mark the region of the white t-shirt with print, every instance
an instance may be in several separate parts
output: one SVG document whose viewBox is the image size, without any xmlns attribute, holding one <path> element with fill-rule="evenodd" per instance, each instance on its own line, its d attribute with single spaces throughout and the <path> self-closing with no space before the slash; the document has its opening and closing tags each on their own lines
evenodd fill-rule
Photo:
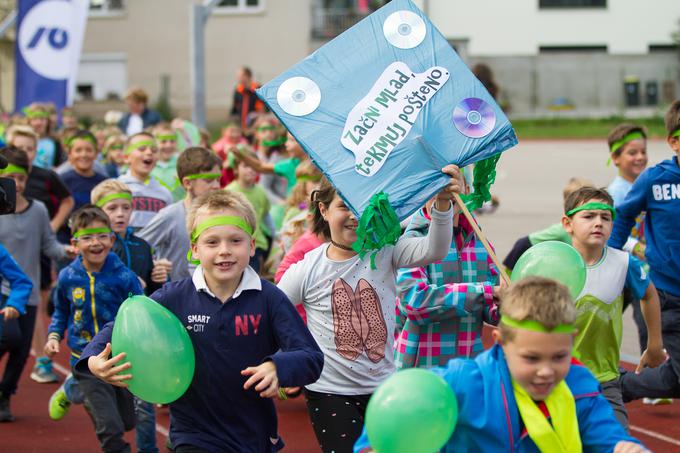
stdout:
<svg viewBox="0 0 680 453">
<path fill-rule="evenodd" d="M 309 329 L 324 354 L 324 366 L 320 379 L 306 388 L 312 391 L 344 395 L 362 395 L 372 393 L 378 385 L 395 371 L 393 345 L 393 334 L 395 326 L 396 276 L 398 268 L 422 266 L 443 259 L 447 253 L 452 239 L 452 208 L 445 212 L 439 212 L 433 209 L 431 227 L 427 237 L 415 238 L 401 238 L 396 245 L 383 248 L 375 258 L 376 269 L 372 271 L 368 255 L 362 260 L 358 255 L 343 261 L 334 261 L 327 257 L 328 244 L 324 244 L 305 255 L 304 259 L 290 267 L 283 276 L 278 286 L 294 304 L 304 304 Z"/>
</svg>

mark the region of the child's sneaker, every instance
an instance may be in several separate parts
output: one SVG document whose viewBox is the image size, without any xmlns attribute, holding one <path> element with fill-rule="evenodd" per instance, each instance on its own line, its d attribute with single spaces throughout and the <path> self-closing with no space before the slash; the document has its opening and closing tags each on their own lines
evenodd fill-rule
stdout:
<svg viewBox="0 0 680 453">
<path fill-rule="evenodd" d="M 51 397 L 49 401 L 49 415 L 51 419 L 57 421 L 63 418 L 68 412 L 70 408 L 71 404 L 65 392 L 63 384 Z"/>
<path fill-rule="evenodd" d="M 671 398 L 643 398 L 643 404 L 656 406 L 657 405 L 668 405 L 673 403 L 673 399 Z"/>
<path fill-rule="evenodd" d="M 13 422 L 14 418 L 10 410 L 9 397 L 5 396 L 1 391 L 0 393 L 0 422 Z"/>
<path fill-rule="evenodd" d="M 40 357 L 36 359 L 36 363 L 30 376 L 33 381 L 40 383 L 54 383 L 59 381 L 58 376 L 53 372 L 52 365 L 52 361 L 46 357 Z"/>
</svg>

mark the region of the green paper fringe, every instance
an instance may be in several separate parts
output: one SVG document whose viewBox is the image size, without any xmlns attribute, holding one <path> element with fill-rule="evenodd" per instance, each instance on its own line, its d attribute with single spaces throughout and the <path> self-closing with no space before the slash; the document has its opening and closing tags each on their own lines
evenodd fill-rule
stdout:
<svg viewBox="0 0 680 453">
<path fill-rule="evenodd" d="M 387 194 L 380 192 L 370 198 L 369 204 L 365 209 L 361 216 L 357 230 L 357 240 L 352 246 L 353 250 L 363 259 L 367 253 L 370 253 L 370 263 L 372 271 L 376 269 L 375 260 L 378 251 L 387 245 L 395 245 L 401 233 L 400 222 L 389 202 Z"/>
<path fill-rule="evenodd" d="M 495 182 L 496 176 L 496 165 L 501 155 L 501 152 L 486 159 L 480 161 L 474 164 L 473 176 L 472 193 L 460 196 L 464 201 L 468 210 L 473 211 L 481 207 L 483 204 L 491 199 L 490 187 Z"/>
</svg>

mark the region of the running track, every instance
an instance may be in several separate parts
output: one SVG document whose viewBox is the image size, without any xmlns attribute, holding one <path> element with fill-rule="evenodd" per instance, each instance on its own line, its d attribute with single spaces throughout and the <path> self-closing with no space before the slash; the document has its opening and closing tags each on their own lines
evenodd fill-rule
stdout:
<svg viewBox="0 0 680 453">
<path fill-rule="evenodd" d="M 30 369 L 34 361 L 31 357 L 28 365 L 24 371 L 17 395 L 12 399 L 12 409 L 17 420 L 13 423 L 0 423 L 0 453 L 27 453 L 31 452 L 52 453 L 77 452 L 82 453 L 94 453 L 99 451 L 97 442 L 92 425 L 82 406 L 73 406 L 67 416 L 59 422 L 54 422 L 49 419 L 47 412 L 47 403 L 52 392 L 57 389 L 58 384 L 38 384 L 29 379 Z M 672 405 L 666 406 L 646 406 L 637 401 L 627 405 L 631 422 L 631 433 L 645 443 L 647 447 L 657 452 L 665 452 L 680 451 L 680 400 Z M 284 450 L 293 453 L 317 453 L 319 449 L 308 420 L 303 397 L 279 403 L 278 407 L 280 431 L 287 445 Z M 168 451 L 164 448 L 169 422 L 167 409 L 159 409 L 157 419 L 158 445 L 162 452 Z M 63 351 L 56 359 L 57 372 L 62 378 L 67 371 L 68 355 Z M 134 442 L 134 433 L 127 433 L 130 442 Z M 0 370 L 4 370 L 4 360 L 0 364 Z M 623 364 L 632 369 L 632 364 Z"/>
</svg>

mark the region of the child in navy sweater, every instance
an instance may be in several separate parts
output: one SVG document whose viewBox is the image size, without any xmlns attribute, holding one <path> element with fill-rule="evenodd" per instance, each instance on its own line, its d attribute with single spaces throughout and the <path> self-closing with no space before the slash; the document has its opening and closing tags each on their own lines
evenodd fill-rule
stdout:
<svg viewBox="0 0 680 453">
<path fill-rule="evenodd" d="M 196 363 L 193 381 L 184 395 L 170 405 L 171 419 L 170 439 L 176 453 L 189 452 L 276 452 L 284 445 L 278 433 L 275 406 L 270 398 L 285 394 L 281 388 L 310 384 L 319 378 L 323 365 L 323 355 L 295 309 L 283 293 L 270 283 L 260 278 L 248 264 L 255 251 L 253 235 L 256 223 L 254 210 L 242 195 L 227 191 L 220 191 L 201 196 L 194 202 L 187 216 L 187 228 L 191 233 L 191 253 L 200 263 L 192 277 L 166 284 L 151 297 L 174 313 L 187 329 L 195 349 Z M 97 335 L 83 353 L 75 369 L 90 372 L 103 381 L 122 387 L 135 375 L 128 362 L 119 366 L 124 357 L 124 352 L 110 359 L 112 322 Z"/>
</svg>

